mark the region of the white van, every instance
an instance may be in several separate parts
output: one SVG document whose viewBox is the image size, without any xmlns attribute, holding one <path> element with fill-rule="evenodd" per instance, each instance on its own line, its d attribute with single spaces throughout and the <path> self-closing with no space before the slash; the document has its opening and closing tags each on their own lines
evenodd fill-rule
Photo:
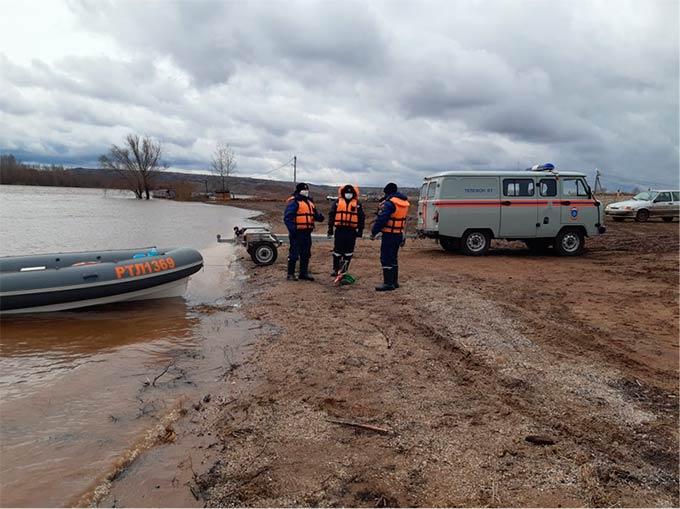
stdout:
<svg viewBox="0 0 680 509">
<path fill-rule="evenodd" d="M 425 178 L 420 192 L 417 229 L 421 236 L 436 238 L 446 251 L 461 249 L 467 255 L 483 255 L 490 247 L 491 239 L 522 240 L 533 250 L 542 250 L 553 246 L 560 255 L 574 256 L 582 253 L 586 237 L 605 233 L 603 206 L 594 197 L 583 173 L 557 172 L 550 163 L 521 171 L 463 171 L 442 173 Z"/>
</svg>

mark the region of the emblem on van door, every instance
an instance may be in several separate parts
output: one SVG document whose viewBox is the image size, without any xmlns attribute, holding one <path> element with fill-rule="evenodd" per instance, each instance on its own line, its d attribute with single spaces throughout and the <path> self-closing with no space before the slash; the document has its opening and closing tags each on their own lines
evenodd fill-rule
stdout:
<svg viewBox="0 0 680 509">
<path fill-rule="evenodd" d="M 571 217 L 574 219 L 576 219 L 578 215 L 578 209 L 576 208 L 572 208 L 571 211 Z"/>
</svg>

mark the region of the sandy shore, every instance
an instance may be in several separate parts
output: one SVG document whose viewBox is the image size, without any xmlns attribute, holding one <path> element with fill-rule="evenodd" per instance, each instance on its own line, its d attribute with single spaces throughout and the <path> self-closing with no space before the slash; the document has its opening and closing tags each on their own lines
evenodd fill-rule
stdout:
<svg viewBox="0 0 680 509">
<path fill-rule="evenodd" d="M 249 277 L 242 294 L 245 317 L 263 324 L 251 353 L 235 365 L 223 393 L 192 407 L 174 445 L 192 461 L 171 466 L 176 491 L 191 492 L 197 505 L 226 506 L 580 506 L 587 505 L 678 506 L 678 223 L 610 224 L 607 236 L 590 241 L 587 254 L 575 259 L 532 255 L 519 244 L 501 243 L 488 257 L 474 258 L 446 253 L 430 240 L 410 241 L 400 254 L 400 290 L 379 294 L 372 289 L 379 281 L 378 242 L 359 241 L 351 271 L 359 280 L 351 287 L 335 287 L 330 277 L 330 244 L 315 245 L 311 267 L 317 278 L 315 283 L 285 281 L 285 248 L 275 266 L 255 267 L 244 251 L 242 262 Z M 281 201 L 242 204 L 258 211 L 280 231 Z M 150 493 L 147 502 L 172 504 Z"/>
</svg>

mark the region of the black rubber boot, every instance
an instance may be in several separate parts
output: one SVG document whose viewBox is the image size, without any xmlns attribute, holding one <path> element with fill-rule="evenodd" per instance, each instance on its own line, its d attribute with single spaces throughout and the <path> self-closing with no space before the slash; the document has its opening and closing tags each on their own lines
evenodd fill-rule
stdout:
<svg viewBox="0 0 680 509">
<path fill-rule="evenodd" d="M 308 258 L 307 260 L 300 259 L 300 271 L 299 278 L 297 278 L 301 280 L 312 281 L 316 280 L 309 274 L 308 265 L 309 267 L 309 262 Z"/>
<path fill-rule="evenodd" d="M 398 287 L 400 286 L 398 281 L 399 271 L 398 266 L 394 266 L 393 270 L 394 274 L 393 286 L 396 288 L 400 288 Z"/>
<path fill-rule="evenodd" d="M 295 274 L 295 268 L 296 262 L 294 261 L 288 260 L 287 273 L 287 280 L 292 280 L 296 281 L 298 279 L 296 275 Z"/>
<path fill-rule="evenodd" d="M 344 259 L 344 271 L 347 272 L 348 272 L 349 267 L 352 260 L 352 257 L 348 257 Z"/>
<path fill-rule="evenodd" d="M 390 291 L 395 290 L 394 281 L 394 269 L 390 268 L 391 269 L 383 269 L 383 277 L 384 281 L 383 284 L 375 287 L 375 291 Z"/>
<path fill-rule="evenodd" d="M 332 257 L 333 269 L 331 273 L 331 276 L 336 277 L 340 268 L 341 261 L 341 257 L 339 255 L 333 254 Z"/>
</svg>

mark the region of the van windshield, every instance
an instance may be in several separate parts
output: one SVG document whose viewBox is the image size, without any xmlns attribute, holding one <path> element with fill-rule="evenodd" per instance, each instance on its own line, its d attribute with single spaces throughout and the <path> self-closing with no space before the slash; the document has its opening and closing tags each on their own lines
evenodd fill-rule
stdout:
<svg viewBox="0 0 680 509">
<path fill-rule="evenodd" d="M 646 192 L 642 192 L 636 195 L 632 198 L 633 200 L 644 201 L 652 201 L 655 197 L 657 193 L 648 191 Z"/>
</svg>

